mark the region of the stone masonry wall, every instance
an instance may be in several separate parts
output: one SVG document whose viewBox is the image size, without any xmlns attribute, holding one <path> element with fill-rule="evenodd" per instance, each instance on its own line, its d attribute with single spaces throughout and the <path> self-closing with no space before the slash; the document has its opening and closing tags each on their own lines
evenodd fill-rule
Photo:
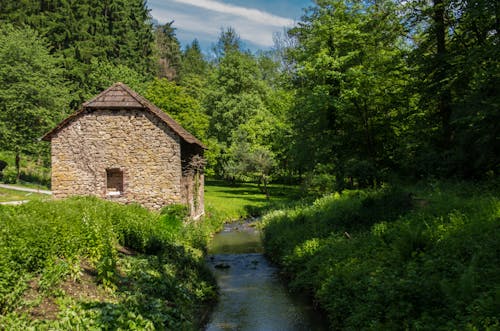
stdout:
<svg viewBox="0 0 500 331">
<path fill-rule="evenodd" d="M 180 138 L 160 119 L 144 110 L 122 109 L 124 110 L 102 110 L 88 111 L 78 117 L 52 137 L 52 188 L 54 197 L 63 198 L 74 195 L 93 195 L 122 203 L 137 202 L 150 209 L 159 209 L 165 205 L 173 203 L 182 203 L 181 190 L 181 161 Z M 108 193 L 106 169 L 120 169 L 123 173 L 123 192 L 119 195 Z"/>
</svg>

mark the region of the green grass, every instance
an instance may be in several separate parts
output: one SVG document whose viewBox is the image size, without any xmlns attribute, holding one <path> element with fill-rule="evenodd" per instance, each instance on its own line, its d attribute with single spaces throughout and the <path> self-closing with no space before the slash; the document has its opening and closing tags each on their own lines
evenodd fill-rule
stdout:
<svg viewBox="0 0 500 331">
<path fill-rule="evenodd" d="M 32 200 L 39 199 L 43 200 L 50 199 L 50 195 L 35 193 L 21 191 L 13 190 L 2 188 L 0 188 L 0 202 L 18 201 L 25 200 Z"/>
<path fill-rule="evenodd" d="M 223 181 L 213 180 L 206 180 L 205 187 L 205 204 L 208 211 L 216 214 L 225 220 L 235 220 L 241 218 L 260 215 L 264 210 L 289 203 L 297 198 L 300 192 L 298 186 L 292 186 L 272 184 L 269 188 L 270 192 L 270 199 L 267 200 L 265 194 L 261 193 L 257 185 L 249 183 L 244 183 L 230 184 Z"/>
</svg>

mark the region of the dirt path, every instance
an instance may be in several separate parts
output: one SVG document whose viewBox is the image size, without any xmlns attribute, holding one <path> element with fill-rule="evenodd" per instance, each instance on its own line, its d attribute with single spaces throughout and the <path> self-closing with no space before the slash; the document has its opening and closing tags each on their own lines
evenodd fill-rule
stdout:
<svg viewBox="0 0 500 331">
<path fill-rule="evenodd" d="M 0 184 L 0 188 L 3 188 L 13 190 L 28 192 L 37 193 L 43 194 L 52 195 L 52 192 L 48 190 L 35 189 L 22 187 L 17 186 L 8 184 Z"/>
<path fill-rule="evenodd" d="M 0 205 L 19 205 L 30 201 L 28 200 L 20 200 L 18 201 L 12 201 L 4 202 L 0 202 Z"/>
</svg>

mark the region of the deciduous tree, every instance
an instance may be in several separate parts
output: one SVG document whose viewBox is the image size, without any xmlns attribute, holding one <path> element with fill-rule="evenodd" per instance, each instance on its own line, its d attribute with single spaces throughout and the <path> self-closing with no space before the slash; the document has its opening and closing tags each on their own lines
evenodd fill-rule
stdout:
<svg viewBox="0 0 500 331">
<path fill-rule="evenodd" d="M 41 38 L 37 32 L 29 28 L 18 29 L 9 24 L 1 24 L 0 29 L 0 149 L 15 152 L 18 177 L 20 173 L 19 162 L 22 153 L 31 154 L 39 153 L 43 147 L 37 140 L 68 113 L 69 91 L 66 83 L 62 78 L 62 72 L 59 61 L 49 53 L 46 42 Z"/>
</svg>

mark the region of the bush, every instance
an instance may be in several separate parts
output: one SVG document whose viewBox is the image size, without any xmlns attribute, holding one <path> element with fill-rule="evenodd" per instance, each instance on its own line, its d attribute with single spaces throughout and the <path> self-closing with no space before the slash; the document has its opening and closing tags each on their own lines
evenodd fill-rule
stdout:
<svg viewBox="0 0 500 331">
<path fill-rule="evenodd" d="M 172 204 L 164 207 L 162 209 L 160 213 L 169 219 L 173 219 L 181 221 L 186 220 L 189 215 L 189 213 L 187 205 L 183 204 Z"/>
<path fill-rule="evenodd" d="M 201 252 L 189 244 L 189 237 L 209 233 L 208 227 L 201 232 L 195 223 L 187 227 L 166 227 L 163 216 L 149 211 L 138 205 L 126 206 L 89 197 L 77 197 L 62 201 L 45 202 L 35 201 L 16 207 L 0 205 L 0 328 L 12 330 L 30 329 L 183 329 L 194 329 L 197 322 L 197 311 L 205 303 L 215 298 L 215 283 L 206 270 Z M 59 285 L 69 279 L 77 279 L 82 275 L 84 266 L 88 269 L 108 295 L 89 302 L 70 295 Z M 32 284 L 38 284 L 38 301 L 44 301 L 43 297 L 57 297 L 59 318 L 52 320 L 20 314 L 34 303 L 25 300 L 32 298 L 34 289 Z"/>
<path fill-rule="evenodd" d="M 321 196 L 326 194 L 331 193 L 337 190 L 338 185 L 336 176 L 332 174 L 333 170 L 331 166 L 327 166 L 319 164 L 315 168 L 312 172 L 306 174 L 303 186 L 304 191 L 311 195 L 316 196 Z"/>
<path fill-rule="evenodd" d="M 291 288 L 311 295 L 327 313 L 333 329 L 349 329 L 394 330 L 409 329 L 430 330 L 495 329 L 500 327 L 500 253 L 498 234 L 500 230 L 500 200 L 496 190 L 484 191 L 486 186 L 467 184 L 444 184 L 434 183 L 432 187 L 408 187 L 407 192 L 388 188 L 376 190 L 349 191 L 320 198 L 312 204 L 274 212 L 264 216 L 264 243 L 267 252 L 289 277 Z"/>
<path fill-rule="evenodd" d="M 17 172 L 15 168 L 16 167 L 8 166 L 2 171 L 2 181 L 7 184 L 15 184 L 17 181 Z"/>
</svg>

